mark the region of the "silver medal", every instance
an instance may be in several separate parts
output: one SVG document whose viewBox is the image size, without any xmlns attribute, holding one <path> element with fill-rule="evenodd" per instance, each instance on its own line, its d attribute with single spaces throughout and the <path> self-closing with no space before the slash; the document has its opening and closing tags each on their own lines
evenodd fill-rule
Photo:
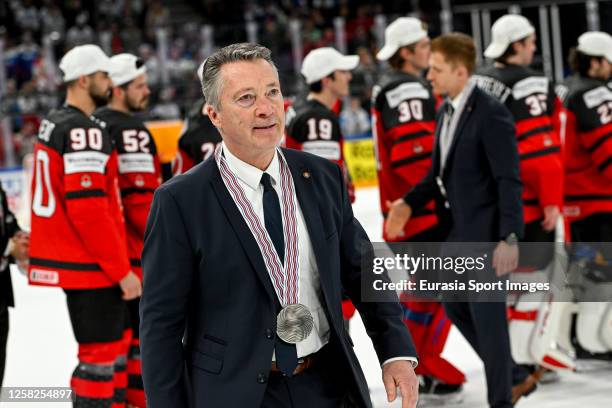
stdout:
<svg viewBox="0 0 612 408">
<path fill-rule="evenodd" d="M 283 308 L 279 313 L 277 317 L 277 333 L 280 339 L 281 339 L 287 343 L 294 344 L 301 342 L 309 336 L 314 326 L 314 321 L 312 315 L 307 307 L 301 304 L 290 304 Z"/>
</svg>

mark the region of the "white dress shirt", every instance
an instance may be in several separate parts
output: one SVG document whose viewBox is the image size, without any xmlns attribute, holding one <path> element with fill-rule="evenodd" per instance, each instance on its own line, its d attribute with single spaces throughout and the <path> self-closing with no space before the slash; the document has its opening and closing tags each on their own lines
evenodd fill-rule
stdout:
<svg viewBox="0 0 612 408">
<path fill-rule="evenodd" d="M 298 358 L 314 353 L 328 343 L 330 334 L 329 324 L 323 308 L 322 295 L 320 288 L 319 274 L 316 265 L 315 257 L 301 208 L 296 196 L 294 197 L 297 207 L 297 221 L 299 261 L 299 303 L 307 306 L 313 316 L 314 328 L 306 339 L 296 344 Z M 223 152 L 229 168 L 237 178 L 246 196 L 263 225 L 265 226 L 263 204 L 263 187 L 260 183 L 263 171 L 235 157 L 223 143 Z M 279 183 L 280 177 L 280 169 L 278 153 L 275 153 L 273 160 L 265 171 L 271 176 L 273 186 L 281 203 L 283 202 Z M 283 216 L 283 227 L 287 224 Z"/>
<path fill-rule="evenodd" d="M 300 358 L 316 352 L 329 342 L 330 332 L 329 323 L 325 314 L 323 307 L 319 273 L 316 266 L 316 260 L 313 250 L 303 214 L 297 198 L 294 197 L 297 209 L 297 220 L 299 260 L 299 303 L 307 306 L 312 314 L 314 322 L 314 328 L 306 339 L 296 344 L 297 356 Z M 228 167 L 237 178 L 246 196 L 263 225 L 265 225 L 263 205 L 263 187 L 260 182 L 264 171 L 257 168 L 239 159 L 229 151 L 226 145 L 222 141 L 222 148 Z M 272 180 L 272 184 L 282 204 L 282 192 L 279 185 L 280 175 L 280 166 L 277 150 L 272 160 L 265 172 L 269 174 Z M 418 361 L 413 357 L 397 357 L 386 360 L 383 365 L 395 360 L 410 360 L 415 368 Z M 283 215 L 283 227 L 286 222 Z"/>
</svg>

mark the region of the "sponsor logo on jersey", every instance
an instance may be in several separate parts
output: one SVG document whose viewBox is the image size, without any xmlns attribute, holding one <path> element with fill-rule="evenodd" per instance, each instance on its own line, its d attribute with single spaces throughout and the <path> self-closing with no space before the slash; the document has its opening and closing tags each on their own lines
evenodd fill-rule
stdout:
<svg viewBox="0 0 612 408">
<path fill-rule="evenodd" d="M 515 100 L 519 100 L 528 96 L 536 93 L 547 94 L 549 85 L 548 79 L 545 77 L 541 77 L 531 76 L 533 77 L 528 77 L 519 81 L 513 86 L 512 91 L 513 96 Z"/>
<path fill-rule="evenodd" d="M 429 99 L 430 95 L 428 91 L 421 83 L 415 82 L 411 82 L 407 83 L 403 83 L 385 93 L 388 104 L 390 108 L 395 108 L 402 102 L 406 100 L 413 99 Z"/>
<path fill-rule="evenodd" d="M 80 152 L 65 153 L 63 157 L 64 161 L 64 168 L 65 174 L 71 174 L 85 172 L 91 172 L 104 174 L 109 155 L 101 152 L 93 151 L 84 151 Z"/>
<path fill-rule="evenodd" d="M 30 281 L 34 282 L 46 284 L 55 284 L 59 283 L 59 275 L 57 271 L 52 271 L 36 269 L 32 269 L 30 272 Z"/>
<path fill-rule="evenodd" d="M 123 174 L 126 173 L 154 173 L 155 171 L 154 160 L 152 155 L 148 153 L 128 153 L 124 154 L 120 154 L 118 158 L 119 160 L 118 166 L 119 168 L 119 172 Z"/>
<path fill-rule="evenodd" d="M 302 150 L 306 152 L 310 153 L 329 160 L 340 160 L 341 154 L 340 143 L 336 141 L 307 141 L 302 144 Z"/>
<path fill-rule="evenodd" d="M 607 101 L 612 101 L 612 90 L 605 86 L 600 86 L 585 93 L 583 97 L 586 105 L 590 109 L 594 107 L 598 106 Z"/>
</svg>

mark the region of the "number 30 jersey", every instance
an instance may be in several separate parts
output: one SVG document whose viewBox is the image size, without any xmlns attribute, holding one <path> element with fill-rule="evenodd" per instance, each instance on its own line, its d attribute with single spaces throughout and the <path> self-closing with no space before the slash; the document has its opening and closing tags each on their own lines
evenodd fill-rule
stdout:
<svg viewBox="0 0 612 408">
<path fill-rule="evenodd" d="M 109 133 L 118 155 L 118 179 L 126 227 L 127 243 L 132 270 L 142 279 L 142 275 L 140 255 L 142 251 L 144 235 L 149 211 L 155 189 L 161 184 L 161 168 L 154 139 L 140 118 L 106 107 L 98 110 L 93 115 L 96 122 Z"/>
<path fill-rule="evenodd" d="M 372 124 L 375 146 L 381 207 L 384 217 L 387 213 L 386 201 L 393 201 L 402 197 L 419 183 L 427 174 L 431 166 L 431 157 L 434 146 L 436 100 L 429 87 L 420 77 L 397 71 L 393 71 L 382 77 L 372 91 Z M 406 224 L 401 242 L 437 225 L 438 220 L 434 212 L 434 204 L 432 200 L 424 208 L 414 212 L 410 221 Z M 383 231 L 384 240 L 388 239 Z"/>
<path fill-rule="evenodd" d="M 29 281 L 35 285 L 57 286 L 69 289 L 102 288 L 116 285 L 130 270 L 126 244 L 124 223 L 120 206 L 117 176 L 117 158 L 110 135 L 76 107 L 67 105 L 51 112 L 41 123 L 34 151 L 34 167 L 32 185 L 32 200 Z"/>
</svg>

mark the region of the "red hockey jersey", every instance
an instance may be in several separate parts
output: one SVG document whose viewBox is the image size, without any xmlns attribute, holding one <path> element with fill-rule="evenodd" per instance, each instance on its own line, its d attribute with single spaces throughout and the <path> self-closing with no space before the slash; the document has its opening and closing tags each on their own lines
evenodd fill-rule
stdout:
<svg viewBox="0 0 612 408">
<path fill-rule="evenodd" d="M 520 176 L 524 185 L 523 194 L 523 210 L 525 224 L 543 218 L 543 208 L 553 205 L 563 208 L 563 169 L 560 138 L 556 118 L 562 108 L 562 104 L 555 94 L 552 82 L 542 74 L 525 67 L 516 65 L 506 65 L 500 68 L 492 66 L 478 70 L 473 77 L 479 87 L 504 103 L 513 115 L 515 121 L 520 163 Z"/>
<path fill-rule="evenodd" d="M 126 229 L 128 254 L 133 271 L 142 279 L 141 255 L 145 230 L 150 207 L 155 189 L 161 184 L 161 168 L 154 139 L 142 121 L 132 115 L 106 107 L 95 111 L 93 119 L 104 129 L 109 133 L 118 156 L 118 178 Z"/>
<path fill-rule="evenodd" d="M 571 77 L 557 87 L 557 93 L 563 98 L 565 107 L 564 140 L 565 144 L 564 155 L 566 169 L 564 213 L 570 222 L 575 221 L 596 213 L 612 212 L 612 84 L 601 80 L 579 77 Z"/>
<path fill-rule="evenodd" d="M 434 145 L 436 102 L 428 84 L 420 78 L 403 72 L 395 71 L 384 76 L 373 89 L 372 114 L 372 124 L 376 155 L 381 209 L 385 217 L 387 213 L 386 201 L 393 201 L 402 197 L 421 181 L 428 172 L 431 165 L 431 156 Z M 430 201 L 423 209 L 414 212 L 411 219 L 405 226 L 404 235 L 399 240 L 403 241 L 436 225 L 438 221 L 434 211 L 434 202 Z M 383 231 L 384 240 L 389 240 L 386 236 Z"/>
<path fill-rule="evenodd" d="M 118 283 L 130 270 L 117 178 L 117 159 L 110 136 L 78 108 L 71 106 L 65 106 L 52 112 L 42 121 L 34 151 L 34 168 L 32 184 L 32 198 L 29 283 L 37 285 L 58 286 L 69 289 L 110 287 Z"/>
</svg>

